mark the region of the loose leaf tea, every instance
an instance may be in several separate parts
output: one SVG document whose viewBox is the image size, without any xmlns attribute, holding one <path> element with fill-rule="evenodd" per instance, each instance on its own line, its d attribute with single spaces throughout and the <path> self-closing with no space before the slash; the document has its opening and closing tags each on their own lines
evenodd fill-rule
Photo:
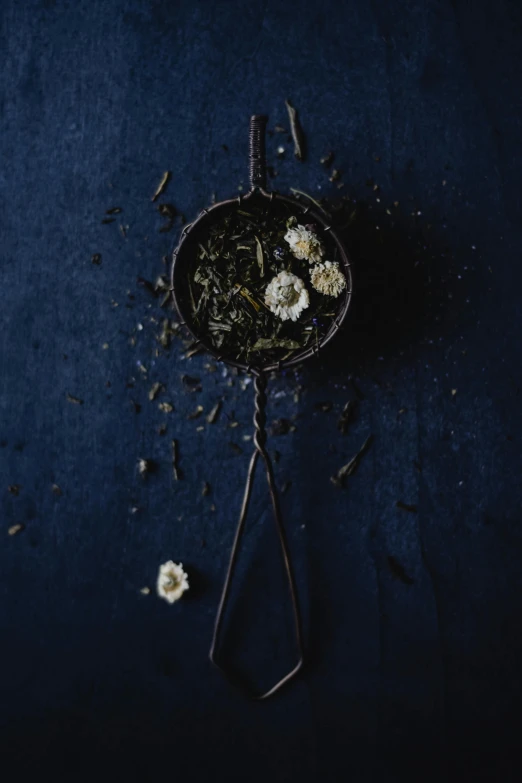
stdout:
<svg viewBox="0 0 522 783">
<path fill-rule="evenodd" d="M 356 471 L 362 458 L 369 448 L 373 439 L 371 434 L 366 440 L 360 450 L 347 464 L 341 467 L 337 473 L 331 477 L 331 482 L 336 486 L 341 488 L 344 487 L 346 478 L 354 474 Z"/>
<path fill-rule="evenodd" d="M 166 171 L 163 176 L 151 200 L 154 203 L 165 190 L 170 179 L 171 175 L 171 171 Z"/>
<path fill-rule="evenodd" d="M 256 203 L 236 209 L 212 225 L 194 248 L 186 279 L 184 295 L 191 312 L 191 325 L 194 333 L 210 342 L 215 350 L 232 359 L 258 365 L 265 365 L 291 357 L 293 353 L 318 345 L 328 332 L 343 303 L 346 280 L 338 259 L 337 244 L 318 225 L 300 225 L 299 210 L 280 202 L 276 205 Z"/>
<path fill-rule="evenodd" d="M 305 144 L 304 134 L 301 127 L 296 109 L 291 104 L 287 99 L 285 102 L 287 108 L 290 124 L 292 137 L 294 144 L 294 153 L 296 158 L 302 162 L 304 159 L 304 142 Z"/>
</svg>

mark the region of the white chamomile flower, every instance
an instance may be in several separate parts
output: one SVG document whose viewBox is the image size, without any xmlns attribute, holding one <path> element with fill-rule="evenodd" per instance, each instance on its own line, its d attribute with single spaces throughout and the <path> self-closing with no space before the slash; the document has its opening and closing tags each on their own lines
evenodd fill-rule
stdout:
<svg viewBox="0 0 522 783">
<path fill-rule="evenodd" d="M 314 288 L 320 293 L 331 296 L 336 297 L 346 288 L 346 280 L 344 275 L 340 269 L 338 262 L 325 261 L 314 266 L 311 271 L 311 281 Z"/>
<path fill-rule="evenodd" d="M 171 603 L 177 601 L 189 587 L 187 575 L 183 569 L 182 563 L 176 564 L 171 560 L 160 566 L 157 581 L 157 592 L 160 597 Z"/>
<path fill-rule="evenodd" d="M 309 306 L 309 295 L 302 280 L 295 275 L 288 272 L 284 271 L 275 276 L 268 285 L 265 292 L 265 303 L 273 313 L 283 321 L 290 319 L 295 322 L 303 310 Z"/>
<path fill-rule="evenodd" d="M 311 262 L 320 262 L 324 254 L 324 248 L 316 233 L 301 225 L 297 224 L 293 226 L 289 226 L 284 238 L 289 245 L 292 253 L 297 259 L 304 260 Z"/>
</svg>

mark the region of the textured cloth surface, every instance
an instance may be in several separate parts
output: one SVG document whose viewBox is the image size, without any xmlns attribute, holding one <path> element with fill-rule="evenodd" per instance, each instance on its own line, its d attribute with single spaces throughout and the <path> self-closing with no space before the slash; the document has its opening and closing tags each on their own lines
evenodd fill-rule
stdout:
<svg viewBox="0 0 522 783">
<path fill-rule="evenodd" d="M 522 6 L 513 0 L 492 3 L 439 0 L 260 2 L 3 0 L 0 11 L 1 124 L 0 493 L 0 698 L 2 768 L 18 781 L 46 771 L 57 780 L 149 781 L 163 772 L 185 781 L 415 781 L 515 779 L 521 699 L 521 363 L 521 80 Z M 285 97 L 298 108 L 307 138 L 308 160 L 296 162 L 285 132 L 267 138 L 270 186 L 360 202 L 346 240 L 354 262 L 356 289 L 349 327 L 323 358 L 270 384 L 268 419 L 288 419 L 296 430 L 268 438 L 280 486 L 292 482 L 282 501 L 305 619 L 308 668 L 301 679 L 267 704 L 249 703 L 212 669 L 206 657 L 251 448 L 252 386 L 200 355 L 187 359 L 177 338 L 169 354 L 154 355 L 162 310 L 137 279 L 155 280 L 180 231 L 166 232 L 151 197 L 165 170 L 173 176 L 162 199 L 192 219 L 203 205 L 247 189 L 248 119 L 255 111 L 288 128 Z M 236 660 L 257 682 L 277 677 L 292 661 L 287 604 L 266 496 L 260 473 L 238 574 L 230 632 Z M 171 558 L 187 567 L 192 590 L 173 607 L 154 595 L 158 566 Z M 342 490 L 329 478 L 356 453 L 371 432 L 375 441 Z M 347 400 L 358 399 L 357 415 L 344 436 L 336 424 Z M 171 479 L 171 438 L 178 439 L 182 481 Z M 144 481 L 137 472 L 137 459 L 153 460 L 157 468 Z M 333 150 L 339 181 L 318 159 Z M 223 405 L 215 425 L 204 417 L 219 399 Z M 166 389 L 151 403 L 147 392 L 156 381 Z M 185 375 L 201 379 L 201 391 L 181 379 Z M 162 400 L 175 405 L 170 415 L 157 408 Z M 124 210 L 102 224 L 113 206 Z M 201 404 L 204 416 L 188 419 Z"/>
</svg>

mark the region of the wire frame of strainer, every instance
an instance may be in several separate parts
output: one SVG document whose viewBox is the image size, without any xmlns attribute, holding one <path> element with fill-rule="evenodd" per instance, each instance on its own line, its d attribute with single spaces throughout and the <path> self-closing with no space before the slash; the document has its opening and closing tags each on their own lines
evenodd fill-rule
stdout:
<svg viewBox="0 0 522 783">
<path fill-rule="evenodd" d="M 267 374 L 275 370 L 281 370 L 297 365 L 319 353 L 336 335 L 347 315 L 352 295 L 352 277 L 350 261 L 343 244 L 331 225 L 328 215 L 298 200 L 266 189 L 265 133 L 266 117 L 255 114 L 251 119 L 249 140 L 250 190 L 247 194 L 217 203 L 203 209 L 194 221 L 184 227 L 178 245 L 173 254 L 171 277 L 171 287 L 175 303 L 183 325 L 188 329 L 197 343 L 218 360 L 243 370 L 254 377 L 255 401 L 254 426 L 254 449 L 250 462 L 240 515 L 235 535 L 220 602 L 218 607 L 209 658 L 228 678 L 256 699 L 265 699 L 274 694 L 301 670 L 304 662 L 300 612 L 291 562 L 279 504 L 272 463 L 266 448 L 266 392 Z M 338 251 L 338 258 L 347 281 L 346 289 L 339 298 L 338 310 L 327 331 L 320 340 L 311 346 L 295 352 L 285 359 L 275 362 L 271 360 L 247 364 L 216 349 L 208 334 L 201 333 L 193 322 L 188 293 L 188 279 L 199 243 L 214 223 L 222 220 L 233 211 L 241 208 L 247 203 L 251 205 L 260 204 L 276 209 L 280 205 L 290 206 L 296 215 L 318 225 L 323 232 L 328 232 Z M 263 459 L 292 604 L 297 660 L 288 673 L 268 690 L 260 693 L 244 685 L 227 665 L 220 652 L 224 619 L 250 500 L 255 471 L 259 458 Z"/>
</svg>

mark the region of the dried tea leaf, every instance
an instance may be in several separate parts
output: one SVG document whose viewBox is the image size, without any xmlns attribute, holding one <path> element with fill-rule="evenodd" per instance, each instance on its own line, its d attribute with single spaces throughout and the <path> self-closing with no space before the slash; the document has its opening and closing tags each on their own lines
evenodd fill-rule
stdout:
<svg viewBox="0 0 522 783">
<path fill-rule="evenodd" d="M 154 463 L 150 460 L 140 458 L 137 463 L 139 475 L 144 478 L 151 472 L 152 472 L 154 467 Z"/>
<path fill-rule="evenodd" d="M 331 482 L 336 486 L 341 488 L 344 486 L 346 478 L 354 474 L 358 467 L 362 458 L 369 448 L 373 440 L 373 435 L 368 436 L 368 437 L 359 451 L 347 464 L 341 467 L 337 473 L 331 477 Z"/>
<path fill-rule="evenodd" d="M 102 257 L 100 253 L 94 253 L 91 258 L 91 262 L 95 265 L 101 265 L 102 261 Z"/>
<path fill-rule="evenodd" d="M 265 269 L 263 248 L 260 240 L 256 234 L 255 238 L 256 244 L 256 255 L 261 277 L 264 277 L 265 273 Z"/>
<path fill-rule="evenodd" d="M 20 523 L 13 525 L 8 528 L 8 535 L 13 536 L 24 530 L 24 525 Z"/>
<path fill-rule="evenodd" d="M 155 292 L 170 290 L 170 284 L 168 278 L 164 275 L 159 275 L 156 280 L 154 287 Z"/>
<path fill-rule="evenodd" d="M 118 214 L 122 212 L 122 208 L 118 207 L 113 207 L 108 209 L 107 208 L 106 213 L 107 215 L 111 215 Z"/>
<path fill-rule="evenodd" d="M 185 354 L 185 358 L 190 358 L 204 351 L 203 346 L 197 341 L 192 343 L 188 350 L 187 350 Z"/>
<path fill-rule="evenodd" d="M 387 559 L 388 565 L 390 569 L 392 576 L 403 583 L 403 584 L 410 585 L 414 584 L 414 580 L 409 576 L 402 565 L 396 559 L 396 558 L 390 555 Z"/>
<path fill-rule="evenodd" d="M 275 338 L 259 338 L 253 345 L 253 350 L 268 350 L 276 348 L 284 348 L 290 350 L 300 349 L 300 345 L 296 340 Z"/>
<path fill-rule="evenodd" d="M 8 485 L 7 490 L 8 488 L 8 492 L 15 496 L 18 496 L 20 492 L 21 486 L 22 485 L 15 484 L 11 484 L 13 485 Z"/>
<path fill-rule="evenodd" d="M 193 420 L 199 418 L 203 412 L 204 409 L 202 405 L 198 405 L 197 407 L 192 413 L 188 414 L 187 419 L 189 420 Z"/>
<path fill-rule="evenodd" d="M 305 156 L 305 140 L 303 131 L 299 119 L 297 111 L 291 104 L 288 98 L 285 103 L 288 113 L 292 137 L 294 145 L 294 155 L 298 160 L 303 161 Z"/>
<path fill-rule="evenodd" d="M 163 412 L 164 413 L 170 413 L 174 410 L 174 406 L 171 403 L 167 402 L 160 402 L 158 406 L 159 410 Z"/>
<path fill-rule="evenodd" d="M 408 504 L 405 503 L 400 500 L 396 502 L 396 507 L 399 509 L 412 513 L 417 513 L 418 509 L 416 505 Z"/>
<path fill-rule="evenodd" d="M 149 391 L 148 396 L 150 401 L 154 401 L 157 396 L 160 392 L 164 388 L 162 383 L 158 382 L 155 382 Z"/>
<path fill-rule="evenodd" d="M 140 593 L 143 595 L 149 595 L 151 592 L 150 588 L 147 586 L 144 587 L 140 589 Z"/>
<path fill-rule="evenodd" d="M 160 195 L 162 195 L 166 188 L 169 182 L 171 177 L 171 171 L 166 171 L 163 175 L 161 180 L 151 200 L 154 202 L 158 199 Z"/>
<path fill-rule="evenodd" d="M 163 348 L 167 349 L 170 347 L 173 337 L 179 334 L 180 324 L 167 318 L 166 318 L 162 320 L 160 333 L 156 338 Z"/>
<path fill-rule="evenodd" d="M 356 409 L 358 404 L 356 400 L 349 400 L 345 405 L 337 422 L 337 426 L 342 435 L 346 435 L 350 425 L 353 421 Z"/>
<path fill-rule="evenodd" d="M 172 462 L 173 478 L 177 481 L 181 479 L 181 472 L 179 468 L 178 462 L 179 458 L 178 447 L 178 443 L 176 439 L 173 439 L 171 443 L 172 451 Z"/>
<path fill-rule="evenodd" d="M 158 435 L 163 436 L 167 431 L 167 426 L 164 422 L 163 424 L 161 424 L 157 430 Z"/>
<path fill-rule="evenodd" d="M 205 481 L 203 484 L 202 491 L 202 496 L 208 496 L 211 492 L 211 487 L 209 483 Z"/>
<path fill-rule="evenodd" d="M 67 401 L 73 404 L 81 405 L 85 404 L 83 400 L 72 395 L 68 393 L 67 392 L 66 397 Z"/>
<path fill-rule="evenodd" d="M 215 423 L 217 419 L 222 405 L 221 401 L 218 401 L 213 407 L 208 414 L 206 418 L 208 423 L 211 424 Z"/>
</svg>

